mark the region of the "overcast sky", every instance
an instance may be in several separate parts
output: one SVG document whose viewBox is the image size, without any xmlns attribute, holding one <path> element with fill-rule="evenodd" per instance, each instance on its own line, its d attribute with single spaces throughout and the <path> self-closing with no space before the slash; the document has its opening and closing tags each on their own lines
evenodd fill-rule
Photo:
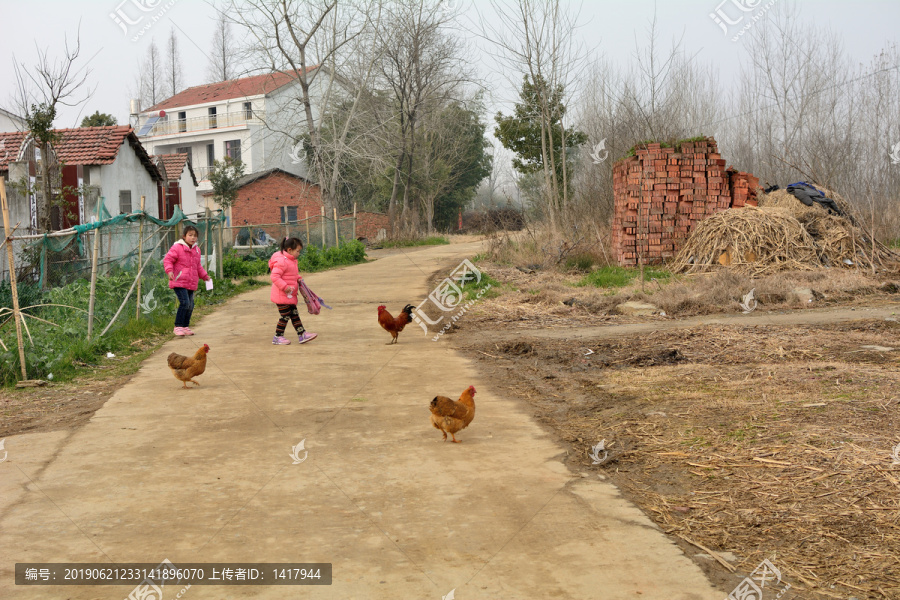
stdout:
<svg viewBox="0 0 900 600">
<path fill-rule="evenodd" d="M 82 49 L 79 65 L 87 64 L 91 71 L 88 81 L 95 94 L 86 103 L 74 108 L 62 107 L 56 122 L 57 127 L 77 127 L 82 117 L 97 110 L 115 115 L 121 125 L 128 122 L 128 100 L 134 93 L 138 66 L 153 37 L 161 51 L 173 26 L 178 36 L 186 87 L 204 84 L 216 10 L 204 0 L 33 0 L 29 2 L 2 0 L 4 35 L 0 37 L 0 75 L 4 84 L 0 94 L 0 108 L 15 109 L 12 99 L 15 84 L 13 61 L 33 66 L 37 57 L 36 47 L 47 50 L 51 57 L 63 56 L 65 36 L 73 43 L 79 26 Z M 645 40 L 648 23 L 656 10 L 661 41 L 667 45 L 674 37 L 683 37 L 685 47 L 698 60 L 718 66 L 724 81 L 747 59 L 741 38 L 734 42 L 729 39 L 750 20 L 745 18 L 735 25 L 725 26 L 727 33 L 709 16 L 717 11 L 734 22 L 742 15 L 734 3 L 754 8 L 743 15 L 752 15 L 767 5 L 790 0 L 712 0 L 586 0 L 580 4 L 583 25 L 576 33 L 587 48 L 616 62 L 630 60 L 635 51 L 635 39 Z M 900 3 L 895 0 L 862 0 L 853 2 L 798 0 L 803 19 L 840 33 L 848 52 L 857 62 L 866 63 L 884 46 L 900 41 Z M 490 6 L 479 0 L 442 0 L 460 4 L 459 28 L 471 31 L 480 18 L 490 18 Z M 491 97 L 495 103 L 514 99 L 517 90 L 508 85 L 500 73 L 488 73 L 494 62 L 488 61 L 479 66 L 491 86 Z M 469 44 L 474 62 L 482 55 L 476 44 Z M 143 13 L 136 8 L 137 4 L 154 8 Z M 128 25 L 122 17 L 139 22 Z M 144 35 L 132 41 L 142 29 Z"/>
</svg>

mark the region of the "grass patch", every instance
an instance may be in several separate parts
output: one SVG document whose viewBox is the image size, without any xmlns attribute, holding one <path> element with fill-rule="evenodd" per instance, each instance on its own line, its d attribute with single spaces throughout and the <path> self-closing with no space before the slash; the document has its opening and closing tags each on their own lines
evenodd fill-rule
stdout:
<svg viewBox="0 0 900 600">
<path fill-rule="evenodd" d="M 418 246 L 443 245 L 450 244 L 450 242 L 447 238 L 440 236 L 432 236 L 425 238 L 397 239 L 391 240 L 385 240 L 381 245 L 382 248 L 413 247 Z"/>
<path fill-rule="evenodd" d="M 580 287 L 592 286 L 602 288 L 609 288 L 624 287 L 640 276 L 640 269 L 626 268 L 615 266 L 607 266 L 596 270 L 586 275 L 574 285 Z M 665 270 L 661 270 L 648 267 L 645 267 L 644 272 L 645 282 L 654 279 L 665 282 L 671 277 L 671 273 Z"/>
<path fill-rule="evenodd" d="M 501 293 L 500 289 L 502 285 L 499 281 L 495 279 L 486 273 L 482 272 L 480 281 L 476 282 L 472 281 L 468 281 L 462 288 L 464 295 L 466 301 L 471 300 L 492 298 L 499 297 Z"/>
<path fill-rule="evenodd" d="M 95 374 L 102 368 L 104 378 L 111 373 L 110 366 L 115 363 L 117 375 L 134 373 L 147 356 L 172 337 L 172 328 L 177 302 L 160 264 L 147 267 L 142 278 L 142 299 L 153 294 L 153 311 L 135 318 L 134 298 L 130 300 L 108 332 L 100 336 L 118 309 L 134 280 L 134 272 L 125 270 L 114 271 L 98 279 L 93 338 L 87 341 L 87 309 L 90 295 L 88 281 L 82 280 L 44 292 L 37 290 L 29 300 L 32 305 L 57 304 L 70 306 L 80 310 L 56 306 L 36 306 L 27 313 L 58 326 L 28 318 L 28 326 L 34 343 L 25 339 L 25 363 L 29 379 L 51 379 L 57 383 Z M 270 285 L 267 279 L 254 277 L 267 274 L 267 261 L 258 256 L 248 260 L 232 255 L 223 262 L 226 278 L 216 279 L 213 291 L 200 290 L 195 296 L 194 320 L 212 312 L 219 305 L 235 296 L 258 287 Z M 354 240 L 323 252 L 311 246 L 300 257 L 300 273 L 320 271 L 365 261 L 365 245 Z M 22 377 L 14 328 L 7 325 L 0 333 L 7 350 L 0 347 L 0 386 L 12 386 Z M 110 352 L 116 355 L 115 361 L 106 357 Z M 0 303 L 5 298 L 0 289 Z"/>
</svg>

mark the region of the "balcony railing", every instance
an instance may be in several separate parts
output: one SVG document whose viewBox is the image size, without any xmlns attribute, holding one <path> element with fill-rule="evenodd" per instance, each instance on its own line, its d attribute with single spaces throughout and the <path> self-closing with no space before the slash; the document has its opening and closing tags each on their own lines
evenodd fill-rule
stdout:
<svg viewBox="0 0 900 600">
<path fill-rule="evenodd" d="M 178 113 L 168 113 L 168 120 L 161 120 L 156 123 L 145 137 L 151 137 L 198 131 L 205 131 L 220 128 L 244 125 L 250 123 L 261 123 L 264 118 L 264 113 L 259 111 L 248 112 L 244 111 L 238 111 L 220 114 L 196 117 L 185 119 L 170 118 Z"/>
</svg>

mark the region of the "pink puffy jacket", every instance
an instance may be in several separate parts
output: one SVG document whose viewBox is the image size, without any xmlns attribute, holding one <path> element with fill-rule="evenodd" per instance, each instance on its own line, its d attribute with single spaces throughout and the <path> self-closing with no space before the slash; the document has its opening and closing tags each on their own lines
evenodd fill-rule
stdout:
<svg viewBox="0 0 900 600">
<path fill-rule="evenodd" d="M 298 301 L 298 290 L 300 278 L 297 259 L 283 251 L 277 251 L 270 259 L 268 264 L 271 271 L 272 284 L 270 298 L 273 303 L 279 304 L 296 305 Z M 285 291 L 287 287 L 293 288 L 290 298 Z"/>
<path fill-rule="evenodd" d="M 200 249 L 196 243 L 192 248 L 183 240 L 178 240 L 167 253 L 163 260 L 165 272 L 174 274 L 174 278 L 168 284 L 170 289 L 179 288 L 185 288 L 189 290 L 197 290 L 199 279 L 208 280 L 209 276 L 202 266 Z"/>
</svg>

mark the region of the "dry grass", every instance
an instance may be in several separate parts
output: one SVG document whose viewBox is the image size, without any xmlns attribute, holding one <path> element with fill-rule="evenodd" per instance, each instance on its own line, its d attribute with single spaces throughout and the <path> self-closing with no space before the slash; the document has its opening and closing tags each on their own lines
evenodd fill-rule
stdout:
<svg viewBox="0 0 900 600">
<path fill-rule="evenodd" d="M 826 192 L 847 216 L 834 215 L 817 203 L 809 208 L 783 189 L 771 193 L 758 195 L 759 206 L 722 211 L 700 222 L 673 261 L 672 270 L 684 273 L 701 272 L 719 268 L 724 264 L 735 270 L 755 276 L 765 275 L 785 270 L 810 270 L 823 267 L 857 267 L 869 270 L 896 262 L 898 256 L 876 241 L 851 216 L 851 209 L 844 199 L 830 192 Z"/>
<path fill-rule="evenodd" d="M 634 322 L 635 318 L 617 315 L 614 308 L 625 301 L 640 300 L 654 304 L 669 317 L 682 317 L 711 314 L 742 312 L 740 301 L 753 288 L 758 302 L 757 311 L 830 306 L 868 301 L 875 302 L 896 298 L 893 288 L 880 288 L 884 280 L 874 279 L 861 272 L 848 269 L 820 269 L 812 271 L 788 271 L 756 279 L 730 269 L 686 276 L 674 276 L 667 281 L 646 281 L 642 286 L 639 279 L 622 288 L 579 287 L 575 285 L 584 277 L 583 273 L 554 270 L 531 270 L 480 261 L 479 268 L 501 283 L 499 297 L 481 301 L 458 327 L 479 327 L 483 321 L 490 320 L 516 328 L 523 328 L 563 323 L 574 326 L 596 325 L 611 322 Z M 810 304 L 801 304 L 795 289 L 809 288 L 817 300 Z"/>
</svg>

